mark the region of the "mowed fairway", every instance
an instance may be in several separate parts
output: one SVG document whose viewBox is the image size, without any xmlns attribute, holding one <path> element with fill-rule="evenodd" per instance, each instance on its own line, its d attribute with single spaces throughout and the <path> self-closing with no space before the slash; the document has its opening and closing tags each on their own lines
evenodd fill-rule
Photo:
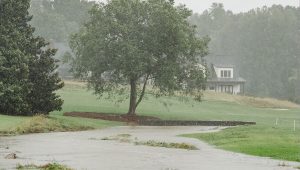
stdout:
<svg viewBox="0 0 300 170">
<path fill-rule="evenodd" d="M 245 104 L 240 104 L 234 101 L 228 102 L 217 98 L 206 100 L 204 95 L 204 101 L 200 103 L 192 100 L 183 101 L 176 97 L 168 97 L 156 98 L 148 94 L 145 99 L 138 108 L 137 112 L 142 115 L 155 116 L 163 119 L 184 120 L 229 120 L 254 121 L 258 124 L 254 126 L 246 126 L 231 128 L 225 130 L 221 132 L 209 134 L 195 134 L 187 136 L 198 138 L 206 141 L 223 149 L 259 156 L 265 156 L 283 160 L 300 161 L 300 108 L 288 109 L 258 108 Z M 52 112 L 50 116 L 71 124 L 77 124 L 89 126 L 97 128 L 116 125 L 115 123 L 105 121 L 64 117 L 62 116 L 63 112 L 77 111 L 90 112 L 119 113 L 127 113 L 128 102 L 118 103 L 105 99 L 99 99 L 90 92 L 83 86 L 79 84 L 67 84 L 66 87 L 58 92 L 65 101 L 62 112 Z M 6 125 L 2 125 L 2 122 L 6 122 L 7 126 L 11 127 L 18 124 L 25 118 L 1 116 L 0 118 L 1 130 L 5 129 Z M 294 120 L 296 121 L 296 131 L 293 130 Z M 275 125 L 276 119 L 278 119 L 278 125 Z"/>
</svg>

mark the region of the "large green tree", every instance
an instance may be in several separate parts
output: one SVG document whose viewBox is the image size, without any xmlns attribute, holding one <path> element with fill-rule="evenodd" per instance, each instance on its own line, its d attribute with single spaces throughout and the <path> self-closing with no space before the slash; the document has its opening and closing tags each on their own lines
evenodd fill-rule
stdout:
<svg viewBox="0 0 300 170">
<path fill-rule="evenodd" d="M 26 42 L 28 42 L 28 36 L 20 33 L 22 32 L 26 33 L 31 32 L 30 28 L 23 26 L 30 19 L 26 16 L 22 14 L 26 13 L 26 4 L 19 2 L 14 4 L 10 1 L 0 1 L 0 65 L 0 109 L 2 113 L 10 113 L 14 114 L 20 112 L 22 112 L 28 108 L 27 102 L 25 102 L 23 94 L 26 93 L 27 89 L 22 87 L 25 87 L 27 83 L 27 78 L 29 73 L 28 64 L 28 56 L 21 51 L 25 51 L 24 50 Z M 27 39 L 24 43 L 24 45 L 22 41 Z"/>
<path fill-rule="evenodd" d="M 56 90 L 62 87 L 63 84 L 55 72 L 56 67 L 56 61 L 51 57 L 55 54 L 55 50 L 47 48 L 47 44 L 43 38 L 33 36 L 34 28 L 27 23 L 32 19 L 28 12 L 30 5 L 30 0 L 1 0 L 0 3 L 0 81 L 0 113 L 15 115 L 31 115 L 39 113 L 42 114 L 47 114 L 51 111 L 61 109 L 62 101 L 54 92 Z"/>
<path fill-rule="evenodd" d="M 187 18 L 193 13 L 183 6 L 174 7 L 174 1 L 162 0 L 110 0 L 105 4 L 96 4 L 90 12 L 91 17 L 80 32 L 74 35 L 70 43 L 75 56 L 72 61 L 72 68 L 76 76 L 87 78 L 90 86 L 94 89 L 96 94 L 101 94 L 119 89 L 123 89 L 122 87 L 130 86 L 130 101 L 128 115 L 135 115 L 137 107 L 143 99 L 148 81 L 153 82 L 153 87 L 158 95 L 168 95 L 178 91 L 194 95 L 198 100 L 205 83 L 205 69 L 200 66 L 201 60 L 207 53 L 208 38 L 200 39 L 196 37 L 195 27 L 189 24 Z"/>
</svg>

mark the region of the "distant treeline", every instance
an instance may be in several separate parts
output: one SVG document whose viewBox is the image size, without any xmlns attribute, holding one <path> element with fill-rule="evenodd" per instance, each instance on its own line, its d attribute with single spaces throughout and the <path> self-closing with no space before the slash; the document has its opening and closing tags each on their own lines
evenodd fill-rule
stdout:
<svg viewBox="0 0 300 170">
<path fill-rule="evenodd" d="M 234 14 L 230 11 L 225 11 L 222 4 L 213 4 L 211 8 L 201 14 L 194 14 L 189 20 L 197 26 L 198 33 L 200 37 L 208 35 L 211 39 L 210 46 L 210 54 L 207 58 L 207 60 L 214 63 L 235 65 L 239 71 L 239 75 L 247 80 L 246 87 L 246 94 L 263 97 L 274 97 L 282 99 L 286 99 L 300 103 L 300 9 L 292 7 L 273 6 L 269 8 L 266 7 L 250 11 L 246 13 Z M 85 23 L 89 18 L 88 12 L 95 3 L 82 0 L 32 0 L 31 13 L 34 17 L 32 21 L 32 25 L 37 28 L 36 33 L 55 43 L 64 44 L 68 49 L 68 39 L 71 34 L 78 31 L 81 25 Z"/>
<path fill-rule="evenodd" d="M 274 97 L 282 99 L 286 99 L 300 103 L 300 8 L 291 7 L 273 6 L 269 8 L 265 7 L 258 9 L 252 10 L 246 13 L 234 14 L 230 11 L 225 11 L 222 4 L 213 4 L 211 8 L 200 15 L 195 13 L 190 21 L 197 26 L 199 36 L 209 35 L 211 39 L 210 48 L 210 55 L 206 58 L 213 62 L 219 63 L 220 62 L 234 64 L 239 71 L 240 76 L 247 80 L 246 86 L 246 90 L 249 95 Z"/>
<path fill-rule="evenodd" d="M 94 2 L 90 2 L 81 0 L 31 0 L 31 7 L 30 12 L 34 17 L 31 23 L 36 29 L 36 34 L 40 34 L 47 39 L 55 42 L 66 43 L 68 42 L 70 34 L 77 32 L 82 24 L 90 18 L 88 12 L 94 4 Z"/>
<path fill-rule="evenodd" d="M 95 2 L 91 2 L 83 0 L 31 0 L 30 14 L 33 15 L 33 19 L 31 23 L 36 29 L 35 34 L 43 37 L 49 41 L 52 47 L 58 49 L 58 51 L 55 57 L 62 61 L 62 57 L 65 53 L 70 51 L 68 43 L 71 35 L 79 31 L 80 26 L 85 23 L 85 21 L 89 19 L 89 15 L 88 11 L 91 9 Z M 60 66 L 58 70 L 60 75 L 64 78 L 72 76 L 69 72 L 70 68 L 68 64 L 64 64 L 60 61 Z"/>
</svg>

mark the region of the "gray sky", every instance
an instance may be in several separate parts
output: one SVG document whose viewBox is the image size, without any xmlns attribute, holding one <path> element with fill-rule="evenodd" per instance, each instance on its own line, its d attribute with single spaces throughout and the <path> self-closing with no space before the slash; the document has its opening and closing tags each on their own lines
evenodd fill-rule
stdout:
<svg viewBox="0 0 300 170">
<path fill-rule="evenodd" d="M 194 12 L 201 13 L 206 9 L 210 8 L 211 4 L 215 2 L 222 3 L 223 3 L 226 10 L 230 10 L 234 12 L 234 13 L 243 12 L 249 11 L 251 9 L 264 6 L 271 6 L 275 4 L 280 4 L 284 6 L 299 6 L 299 0 L 176 0 L 174 1 L 178 4 L 179 3 L 186 4 L 188 8 L 192 9 Z"/>
<path fill-rule="evenodd" d="M 209 9 L 212 3 L 216 2 L 221 3 L 223 3 L 226 10 L 230 10 L 236 13 L 249 11 L 251 9 L 264 6 L 271 6 L 274 4 L 280 4 L 284 6 L 299 6 L 299 2 L 300 0 L 175 0 L 175 1 L 178 5 L 179 3 L 186 4 L 188 8 L 192 9 L 194 12 L 201 13 L 206 9 Z M 98 1 L 107 1 L 105 0 L 95 0 Z"/>
</svg>

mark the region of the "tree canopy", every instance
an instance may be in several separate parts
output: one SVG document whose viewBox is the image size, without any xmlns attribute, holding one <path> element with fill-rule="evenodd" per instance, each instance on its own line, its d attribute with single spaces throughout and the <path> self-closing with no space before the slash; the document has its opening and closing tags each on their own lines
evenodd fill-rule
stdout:
<svg viewBox="0 0 300 170">
<path fill-rule="evenodd" d="M 90 19 L 79 32 L 73 36 L 70 44 L 75 56 L 72 61 L 72 70 L 76 76 L 88 79 L 90 87 L 94 89 L 96 94 L 102 95 L 103 93 L 126 88 L 126 84 L 130 86 L 130 102 L 128 114 L 134 115 L 137 107 L 143 99 L 148 80 L 151 80 L 157 95 L 168 95 L 178 91 L 194 95 L 198 100 L 204 86 L 206 78 L 205 74 L 205 70 L 200 64 L 203 58 L 208 52 L 207 46 L 209 41 L 208 37 L 201 39 L 196 36 L 195 26 L 189 24 L 187 19 L 193 13 L 183 6 L 174 7 L 174 1 L 160 0 L 109 0 L 106 5 L 102 3 L 94 6 L 90 12 Z"/>
<path fill-rule="evenodd" d="M 47 114 L 51 111 L 61 109 L 62 101 L 54 92 L 56 90 L 62 87 L 63 84 L 55 71 L 56 67 L 56 61 L 51 57 L 55 54 L 56 50 L 47 48 L 47 44 L 43 38 L 33 36 L 34 30 L 28 23 L 32 18 L 28 12 L 30 5 L 29 0 L 21 0 L 17 1 L 13 0 L 2 0 L 0 3 L 0 71 L 0 113 L 15 115 Z"/>
</svg>

